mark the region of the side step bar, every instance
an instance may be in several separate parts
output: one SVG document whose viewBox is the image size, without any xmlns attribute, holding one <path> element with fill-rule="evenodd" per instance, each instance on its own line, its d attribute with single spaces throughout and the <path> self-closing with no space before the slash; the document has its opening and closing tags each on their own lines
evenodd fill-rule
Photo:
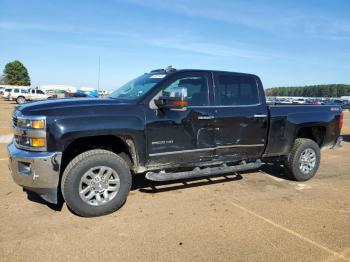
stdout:
<svg viewBox="0 0 350 262">
<path fill-rule="evenodd" d="M 207 177 L 209 176 L 222 174 L 241 171 L 256 169 L 260 168 L 262 164 L 261 160 L 257 160 L 256 162 L 250 163 L 245 163 L 233 166 L 227 166 L 226 164 L 216 167 L 209 167 L 201 169 L 202 168 L 196 167 L 194 170 L 181 172 L 167 173 L 163 171 L 159 172 L 148 172 L 145 177 L 150 180 L 155 181 L 167 181 L 184 179 L 193 178 Z"/>
</svg>

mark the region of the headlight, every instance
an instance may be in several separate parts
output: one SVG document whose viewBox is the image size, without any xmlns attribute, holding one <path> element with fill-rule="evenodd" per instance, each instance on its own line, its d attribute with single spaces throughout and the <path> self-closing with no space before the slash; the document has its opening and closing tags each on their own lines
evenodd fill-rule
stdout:
<svg viewBox="0 0 350 262">
<path fill-rule="evenodd" d="M 28 148 L 32 147 L 38 149 L 47 147 L 46 146 L 46 139 L 44 138 L 39 137 L 39 138 L 24 136 L 19 135 L 15 135 L 15 140 L 18 145 L 21 146 Z"/>
<path fill-rule="evenodd" d="M 13 117 L 13 123 L 15 143 L 19 148 L 36 151 L 45 151 L 47 146 L 46 139 L 46 118 L 38 116 L 24 116 L 16 112 Z"/>
<path fill-rule="evenodd" d="M 45 119 L 34 120 L 30 119 L 18 118 L 17 121 L 17 126 L 20 128 L 27 128 L 40 129 L 44 129 L 45 127 Z"/>
</svg>

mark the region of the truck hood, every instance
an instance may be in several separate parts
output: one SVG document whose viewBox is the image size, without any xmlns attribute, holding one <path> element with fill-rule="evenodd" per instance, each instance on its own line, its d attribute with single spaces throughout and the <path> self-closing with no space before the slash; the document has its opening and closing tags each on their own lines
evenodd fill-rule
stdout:
<svg viewBox="0 0 350 262">
<path fill-rule="evenodd" d="M 105 99 L 97 98 L 68 98 L 66 99 L 57 99 L 35 102 L 24 104 L 16 108 L 19 111 L 25 116 L 28 115 L 39 115 L 48 116 L 52 115 L 73 114 L 77 112 L 84 113 L 84 112 L 88 114 L 93 112 L 96 110 L 100 111 L 103 108 L 107 109 L 107 107 L 114 107 L 117 105 L 132 105 L 136 103 L 123 100 L 119 100 L 110 98 L 103 98 Z"/>
</svg>

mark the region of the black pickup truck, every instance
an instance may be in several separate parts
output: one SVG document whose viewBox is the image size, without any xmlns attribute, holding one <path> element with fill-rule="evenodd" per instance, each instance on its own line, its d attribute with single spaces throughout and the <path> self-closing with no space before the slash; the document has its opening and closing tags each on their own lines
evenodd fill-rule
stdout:
<svg viewBox="0 0 350 262">
<path fill-rule="evenodd" d="M 156 70 L 144 74 L 129 82 L 112 93 L 107 99 L 63 99 L 25 104 L 16 108 L 13 113 L 14 140 L 8 146 L 11 173 L 15 182 L 28 191 L 36 192 L 48 202 L 57 203 L 60 193 L 72 211 L 81 216 L 97 216 L 112 212 L 120 208 L 126 200 L 131 187 L 133 174 L 144 173 L 147 178 L 154 181 L 162 181 L 194 178 L 260 168 L 261 164 L 278 162 L 283 164 L 291 178 L 298 181 L 306 181 L 314 176 L 320 164 L 320 148 L 337 148 L 341 141 L 342 115 L 341 106 L 268 106 L 265 100 L 264 89 L 258 76 L 249 74 L 204 70 L 176 70 L 168 67 L 166 70 Z"/>
</svg>

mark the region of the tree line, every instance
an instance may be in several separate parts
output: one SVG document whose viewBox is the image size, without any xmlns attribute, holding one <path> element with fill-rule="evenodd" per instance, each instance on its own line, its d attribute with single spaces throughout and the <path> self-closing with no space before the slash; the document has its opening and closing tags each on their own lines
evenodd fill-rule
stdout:
<svg viewBox="0 0 350 262">
<path fill-rule="evenodd" d="M 309 97 L 333 97 L 350 96 L 350 85 L 344 84 L 329 84 L 325 85 L 312 85 L 308 86 L 288 87 L 281 87 L 269 88 L 265 90 L 266 96 L 286 96 Z"/>
</svg>

